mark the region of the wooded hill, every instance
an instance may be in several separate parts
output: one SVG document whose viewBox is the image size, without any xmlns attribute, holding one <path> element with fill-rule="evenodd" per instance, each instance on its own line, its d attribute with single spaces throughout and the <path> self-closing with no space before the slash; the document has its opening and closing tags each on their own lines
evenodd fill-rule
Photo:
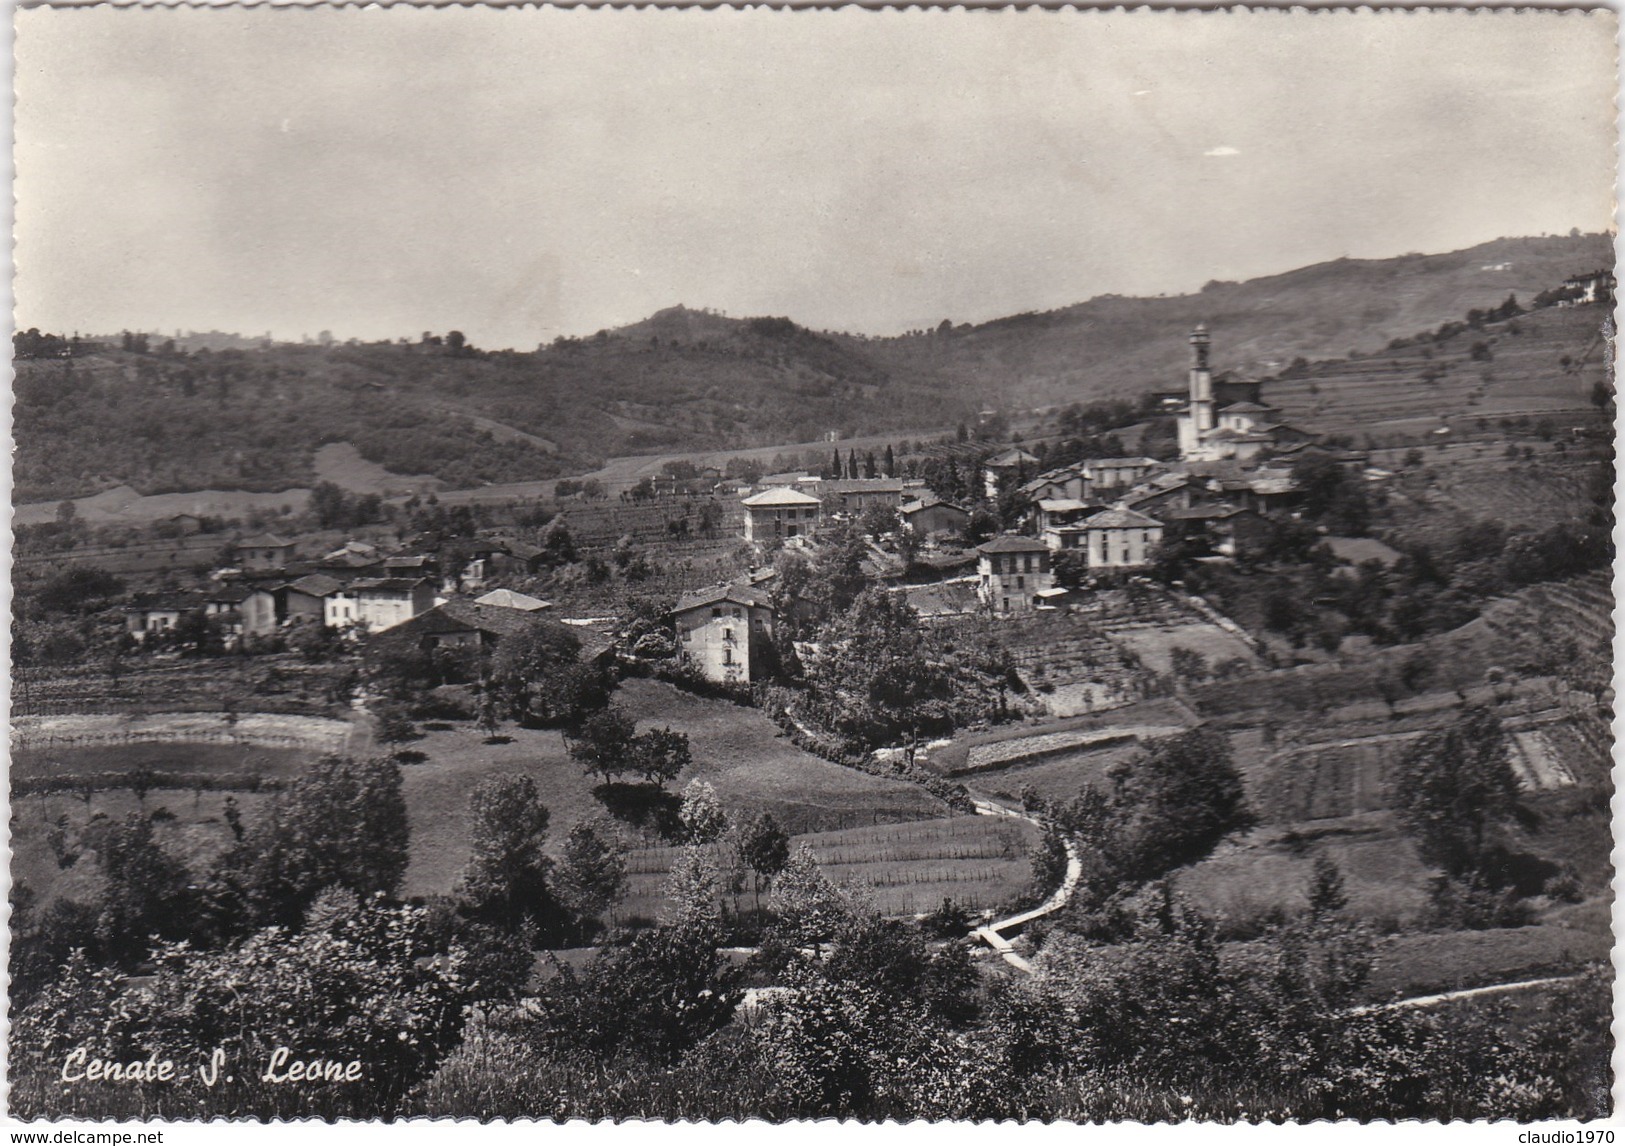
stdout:
<svg viewBox="0 0 1625 1146">
<path fill-rule="evenodd" d="M 16 362 L 14 496 L 18 503 L 81 496 L 126 483 L 145 493 L 206 489 L 279 490 L 312 484 L 314 451 L 328 442 L 352 441 L 365 458 L 399 474 L 433 474 L 455 489 L 589 471 L 608 456 L 805 442 L 827 434 L 918 432 L 953 425 L 988 405 L 1008 410 L 1180 388 L 1187 359 L 1186 333 L 1199 320 L 1213 328 L 1215 368 L 1259 376 L 1280 373 L 1296 358 L 1324 359 L 1372 351 L 1517 295 L 1523 303 L 1573 274 L 1613 264 L 1608 236 L 1500 240 L 1454 254 L 1331 262 L 1241 284 L 1212 284 L 1197 295 L 1168 298 L 1104 297 L 1052 312 L 886 339 L 812 332 L 785 318 L 736 319 L 678 306 L 630 326 L 528 352 L 484 352 L 437 339 L 431 344 L 274 345 L 262 350 L 169 351 L 154 338 L 146 351 L 106 348 L 76 359 L 40 358 Z M 1587 332 L 1563 328 L 1571 358 L 1580 358 Z M 1509 371 L 1498 384 L 1502 408 L 1517 406 Z"/>
</svg>

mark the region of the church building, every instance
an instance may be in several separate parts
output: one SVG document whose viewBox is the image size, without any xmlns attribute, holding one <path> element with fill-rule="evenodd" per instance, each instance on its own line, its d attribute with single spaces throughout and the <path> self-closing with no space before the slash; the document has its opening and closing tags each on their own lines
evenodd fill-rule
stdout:
<svg viewBox="0 0 1625 1146">
<path fill-rule="evenodd" d="M 1205 325 L 1199 324 L 1189 337 L 1193 355 L 1188 381 L 1189 397 L 1186 409 L 1178 416 L 1178 439 L 1181 458 L 1186 461 L 1250 460 L 1273 451 L 1282 439 L 1299 440 L 1311 436 L 1282 423 L 1279 409 L 1261 402 L 1261 382 L 1226 378 L 1215 380 L 1209 365 L 1209 336 Z"/>
</svg>

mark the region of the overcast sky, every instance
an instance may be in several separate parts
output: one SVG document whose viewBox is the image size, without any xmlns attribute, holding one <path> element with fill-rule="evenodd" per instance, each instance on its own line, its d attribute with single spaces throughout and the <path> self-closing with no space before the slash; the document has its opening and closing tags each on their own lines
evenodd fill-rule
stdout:
<svg viewBox="0 0 1625 1146">
<path fill-rule="evenodd" d="M 519 346 L 626 323 L 678 302 L 739 315 L 786 314 L 809 326 L 879 333 L 1065 305 L 1102 293 L 1177 293 L 1335 258 L 1453 250 L 1499 236 L 1606 230 L 1612 221 L 1614 15 L 1606 12 L 1347 13 L 755 12 L 428 9 L 237 10 L 29 9 L 17 14 L 17 321 L 49 330 L 206 329 L 380 338 L 459 328 L 481 347 Z"/>
</svg>

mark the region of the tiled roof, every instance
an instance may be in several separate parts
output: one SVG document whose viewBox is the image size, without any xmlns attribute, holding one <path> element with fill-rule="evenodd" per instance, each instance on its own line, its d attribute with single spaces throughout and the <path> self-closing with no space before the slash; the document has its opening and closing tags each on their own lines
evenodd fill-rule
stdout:
<svg viewBox="0 0 1625 1146">
<path fill-rule="evenodd" d="M 197 608 L 202 604 L 202 597 L 194 592 L 181 591 L 140 594 L 134 597 L 126 607 L 125 612 L 163 612 L 167 611 L 184 612 Z"/>
<path fill-rule="evenodd" d="M 554 624 L 528 612 L 495 606 L 484 606 L 466 599 L 453 599 L 389 629 L 384 635 L 392 639 L 404 635 L 478 631 L 488 633 L 499 638 L 528 632 L 538 625 Z"/>
<path fill-rule="evenodd" d="M 506 588 L 491 591 L 476 599 L 475 604 L 533 612 L 550 608 L 550 603 Z"/>
<path fill-rule="evenodd" d="M 725 601 L 753 607 L 769 607 L 771 599 L 768 593 L 749 585 L 733 584 L 724 584 L 710 587 L 681 597 L 674 607 L 674 612 L 684 612 Z"/>
<path fill-rule="evenodd" d="M 1251 402 L 1244 401 L 1231 404 L 1222 408 L 1217 412 L 1221 414 L 1232 413 L 1257 413 L 1272 412 L 1278 408 Z"/>
<path fill-rule="evenodd" d="M 1049 548 L 1036 538 L 1005 534 L 977 547 L 977 552 L 985 554 L 1034 552 L 1047 552 Z"/>
<path fill-rule="evenodd" d="M 1045 512 L 1055 513 L 1064 512 L 1078 512 L 1090 508 L 1090 504 L 1076 499 L 1066 498 L 1058 499 L 1042 499 L 1038 501 L 1038 507 Z"/>
<path fill-rule="evenodd" d="M 409 591 L 427 582 L 427 578 L 364 578 L 353 581 L 348 588 L 353 592 L 381 591 L 390 592 L 400 592 Z"/>
<path fill-rule="evenodd" d="M 1134 468 L 1159 465 L 1155 459 L 1143 457 L 1136 457 L 1093 459 L 1085 463 L 1088 467 L 1095 469 Z"/>
<path fill-rule="evenodd" d="M 964 507 L 942 498 L 934 493 L 925 493 L 916 501 L 904 503 L 899 510 L 903 515 L 908 515 L 932 508 L 944 508 L 963 513 L 969 513 Z"/>
<path fill-rule="evenodd" d="M 317 573 L 304 576 L 287 583 L 286 588 L 314 597 L 325 597 L 343 588 L 344 582 L 324 574 Z"/>
<path fill-rule="evenodd" d="M 785 506 L 815 506 L 820 504 L 819 499 L 792 489 L 778 487 L 769 489 L 745 499 L 742 504 L 750 508 Z"/>
<path fill-rule="evenodd" d="M 1092 516 L 1082 524 L 1089 529 L 1110 528 L 1140 528 L 1155 527 L 1162 524 L 1156 519 L 1129 509 L 1111 509 Z"/>
<path fill-rule="evenodd" d="M 266 533 L 241 540 L 236 543 L 236 548 L 270 548 L 291 546 L 293 543 L 274 534 Z"/>
<path fill-rule="evenodd" d="M 921 617 L 957 616 L 975 612 L 980 602 L 974 585 L 961 582 L 946 582 L 913 587 L 905 591 L 905 602 Z"/>
<path fill-rule="evenodd" d="M 821 493 L 901 492 L 904 488 L 904 480 L 895 478 L 878 478 L 840 479 L 822 482 L 819 488 Z"/>
</svg>

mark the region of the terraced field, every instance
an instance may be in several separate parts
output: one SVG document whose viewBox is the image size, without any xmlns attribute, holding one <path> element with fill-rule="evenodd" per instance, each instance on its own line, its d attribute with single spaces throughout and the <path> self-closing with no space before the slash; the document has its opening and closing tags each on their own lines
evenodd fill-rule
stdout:
<svg viewBox="0 0 1625 1146">
<path fill-rule="evenodd" d="M 114 676 L 102 665 L 21 668 L 14 671 L 11 698 L 13 715 L 23 716 L 221 711 L 228 704 L 259 711 L 330 716 L 346 712 L 349 698 L 343 694 L 344 667 L 307 664 L 292 654 L 246 658 L 150 660 Z"/>
<path fill-rule="evenodd" d="M 1441 343 L 1401 347 L 1358 358 L 1318 363 L 1303 377 L 1270 382 L 1265 391 L 1271 404 L 1281 407 L 1286 420 L 1331 432 L 1380 433 L 1385 430 L 1424 434 L 1444 421 L 1587 410 L 1592 385 L 1605 376 L 1607 354 L 1600 352 L 1595 340 L 1606 314 L 1601 306 L 1543 310 L 1477 331 L 1466 331 Z M 1488 357 L 1472 357 L 1477 344 Z"/>
</svg>

